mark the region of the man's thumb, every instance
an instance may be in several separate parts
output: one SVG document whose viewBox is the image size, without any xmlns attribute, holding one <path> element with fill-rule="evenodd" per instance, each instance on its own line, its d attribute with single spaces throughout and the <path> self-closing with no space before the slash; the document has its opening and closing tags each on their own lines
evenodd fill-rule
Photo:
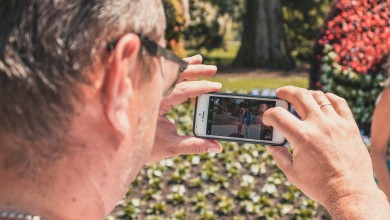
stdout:
<svg viewBox="0 0 390 220">
<path fill-rule="evenodd" d="M 199 154 L 208 153 L 219 153 L 223 150 L 222 149 L 221 145 L 217 142 L 212 140 L 202 139 L 194 137 L 183 136 L 179 142 L 177 146 L 176 152 L 177 152 L 181 155 Z"/>
<path fill-rule="evenodd" d="M 288 176 L 292 175 L 293 169 L 292 162 L 293 164 L 293 158 L 292 154 L 288 151 L 287 147 L 283 146 L 268 146 L 267 149 L 268 152 L 271 153 L 278 167 Z"/>
</svg>

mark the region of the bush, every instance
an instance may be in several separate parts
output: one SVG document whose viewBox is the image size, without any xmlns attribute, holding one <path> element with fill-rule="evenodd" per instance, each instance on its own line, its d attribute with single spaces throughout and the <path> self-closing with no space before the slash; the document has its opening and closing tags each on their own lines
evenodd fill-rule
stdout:
<svg viewBox="0 0 390 220">
<path fill-rule="evenodd" d="M 181 0 L 164 0 L 163 3 L 167 21 L 167 27 L 165 35 L 167 42 L 167 48 L 173 51 L 181 56 L 185 56 L 186 54 L 184 48 L 183 33 L 186 29 L 186 23 L 188 22 L 186 16 L 186 11 L 183 4 Z"/>
<path fill-rule="evenodd" d="M 375 105 L 375 101 L 383 88 L 386 77 L 386 70 L 384 66 L 388 54 L 390 50 L 390 25 L 389 21 L 390 15 L 390 3 L 385 0 L 363 0 L 359 1 L 351 0 L 340 0 L 334 6 L 332 13 L 334 16 L 325 23 L 324 33 L 318 42 L 324 49 L 320 60 L 321 66 L 320 71 L 322 75 L 321 81 L 323 90 L 327 92 L 333 92 L 347 99 L 358 123 L 365 131 L 369 132 L 370 125 L 373 111 Z"/>
<path fill-rule="evenodd" d="M 365 74 L 359 74 L 350 67 L 346 68 L 333 60 L 338 56 L 331 45 L 326 45 L 324 51 L 324 55 L 321 68 L 322 76 L 321 80 L 323 84 L 323 90 L 326 92 L 332 92 L 340 96 L 345 98 L 350 106 L 355 118 L 360 126 L 365 132 L 369 132 L 371 120 L 375 105 L 375 102 L 384 87 L 385 75 L 386 75 L 382 67 L 374 74 L 369 73 Z"/>
<path fill-rule="evenodd" d="M 300 64 L 308 63 L 312 54 L 312 49 L 314 45 L 315 38 L 317 37 L 324 22 L 324 19 L 329 10 L 332 0 L 302 0 L 296 1 L 286 0 L 282 0 L 282 6 L 284 23 L 283 27 L 285 32 L 288 46 L 295 63 Z"/>
<path fill-rule="evenodd" d="M 189 0 L 189 7 L 190 19 L 188 28 L 185 32 L 186 48 L 195 50 L 206 49 L 210 51 L 217 48 L 225 47 L 224 43 L 229 32 L 232 28 L 233 22 L 238 21 L 241 17 L 243 6 L 242 7 L 243 0 Z"/>
</svg>

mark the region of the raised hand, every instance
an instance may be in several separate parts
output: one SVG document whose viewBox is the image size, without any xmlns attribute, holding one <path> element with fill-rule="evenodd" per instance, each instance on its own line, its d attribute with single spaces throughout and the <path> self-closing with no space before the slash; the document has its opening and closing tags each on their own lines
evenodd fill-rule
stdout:
<svg viewBox="0 0 390 220">
<path fill-rule="evenodd" d="M 150 157 L 147 163 L 152 164 L 166 158 L 179 155 L 198 154 L 210 152 L 216 153 L 221 152 L 222 148 L 216 141 L 202 139 L 190 136 L 179 136 L 175 125 L 165 117 L 168 112 L 173 106 L 181 104 L 191 97 L 195 97 L 205 93 L 216 92 L 221 89 L 222 84 L 208 81 L 193 81 L 200 77 L 205 77 L 214 75 L 217 71 L 216 66 L 202 64 L 202 57 L 198 55 L 185 59 L 189 64 L 188 68 L 180 76 L 179 82 L 171 94 L 163 99 L 160 106 L 160 114 L 158 120 L 156 135 L 153 149 Z"/>
<path fill-rule="evenodd" d="M 273 108 L 266 111 L 264 115 L 264 123 L 277 129 L 288 139 L 293 150 L 293 155 L 283 146 L 267 148 L 274 158 L 276 163 L 286 175 L 289 181 L 300 189 L 308 196 L 325 206 L 335 219 L 384 219 L 390 216 L 389 206 L 383 193 L 379 190 L 374 181 L 370 156 L 360 136 L 359 130 L 354 120 L 352 113 L 345 100 L 333 94 L 327 94 L 317 91 L 310 91 L 305 89 L 289 86 L 277 90 L 277 96 L 290 102 L 296 109 L 302 120 L 296 118 L 283 108 Z"/>
</svg>

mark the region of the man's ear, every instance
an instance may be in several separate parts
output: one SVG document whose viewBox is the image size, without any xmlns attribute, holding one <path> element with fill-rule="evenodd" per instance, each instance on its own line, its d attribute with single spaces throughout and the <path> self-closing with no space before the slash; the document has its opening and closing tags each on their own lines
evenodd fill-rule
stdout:
<svg viewBox="0 0 390 220">
<path fill-rule="evenodd" d="M 127 134 L 130 128 L 130 124 L 127 112 L 128 108 L 128 102 L 133 94 L 133 88 L 130 76 L 131 73 L 136 73 L 137 69 L 137 63 L 138 55 L 141 45 L 139 37 L 134 34 L 126 34 L 119 40 L 112 54 L 112 59 L 110 67 L 105 78 L 103 94 L 104 102 L 104 111 L 107 118 L 112 125 L 114 129 L 121 133 L 123 135 Z"/>
</svg>

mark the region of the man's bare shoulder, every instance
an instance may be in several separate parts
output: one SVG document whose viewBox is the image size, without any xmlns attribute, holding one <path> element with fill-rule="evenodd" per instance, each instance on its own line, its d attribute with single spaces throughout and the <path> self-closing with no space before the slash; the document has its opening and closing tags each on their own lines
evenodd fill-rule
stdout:
<svg viewBox="0 0 390 220">
<path fill-rule="evenodd" d="M 382 96 L 388 100 L 390 103 L 390 86 L 387 86 L 384 90 L 382 94 Z"/>
<path fill-rule="evenodd" d="M 387 86 L 383 91 L 379 100 L 378 105 L 379 106 L 376 106 L 381 108 L 390 110 L 390 86 Z"/>
</svg>

